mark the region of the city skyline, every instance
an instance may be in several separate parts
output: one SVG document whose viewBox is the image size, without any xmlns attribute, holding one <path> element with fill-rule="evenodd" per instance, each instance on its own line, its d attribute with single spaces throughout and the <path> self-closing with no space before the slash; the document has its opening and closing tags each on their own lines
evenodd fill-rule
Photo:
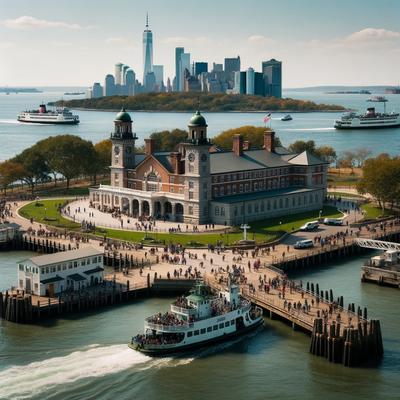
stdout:
<svg viewBox="0 0 400 400">
<path fill-rule="evenodd" d="M 0 85 L 53 86 L 70 85 L 85 86 L 110 72 L 110 66 L 122 59 L 141 77 L 143 71 L 142 46 L 143 22 L 148 11 L 151 17 L 152 30 L 156 32 L 153 39 L 155 62 L 164 66 L 164 79 L 175 77 L 175 47 L 184 47 L 192 55 L 190 60 L 223 63 L 223 58 L 241 56 L 242 71 L 250 67 L 260 71 L 261 61 L 272 58 L 280 59 L 284 65 L 284 88 L 324 85 L 397 85 L 400 79 L 396 66 L 400 60 L 400 35 L 395 17 L 400 8 L 399 2 L 388 0 L 377 5 L 368 0 L 362 2 L 362 18 L 354 19 L 354 12 L 360 13 L 360 1 L 345 2 L 341 0 L 329 5 L 321 5 L 313 0 L 307 0 L 300 6 L 284 0 L 280 5 L 270 2 L 250 1 L 245 4 L 233 4 L 226 13 L 220 14 L 222 6 L 205 0 L 201 9 L 206 15 L 207 24 L 192 14 L 192 6 L 178 8 L 182 2 L 175 0 L 166 5 L 160 1 L 151 1 L 145 4 L 120 0 L 111 10 L 104 1 L 96 2 L 96 13 L 90 11 L 94 5 L 94 1 L 61 3 L 56 11 L 47 1 L 37 4 L 21 1 L 16 4 L 4 3 L 0 23 L 0 48 L 3 55 L 0 67 Z M 252 13 L 251 24 L 243 16 L 246 10 Z M 37 57 L 37 46 L 40 42 L 41 57 Z"/>
</svg>

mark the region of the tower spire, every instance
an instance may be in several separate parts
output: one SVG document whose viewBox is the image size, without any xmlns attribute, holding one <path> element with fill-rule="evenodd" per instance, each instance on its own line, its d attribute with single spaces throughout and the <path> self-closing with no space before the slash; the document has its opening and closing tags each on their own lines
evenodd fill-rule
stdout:
<svg viewBox="0 0 400 400">
<path fill-rule="evenodd" d="M 150 27 L 149 26 L 148 15 L 148 11 L 146 14 L 146 28 Z"/>
</svg>

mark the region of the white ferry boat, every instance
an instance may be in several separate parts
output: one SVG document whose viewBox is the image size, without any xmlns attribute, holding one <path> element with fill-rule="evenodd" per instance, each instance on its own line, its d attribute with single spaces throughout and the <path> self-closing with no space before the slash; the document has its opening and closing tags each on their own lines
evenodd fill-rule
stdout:
<svg viewBox="0 0 400 400">
<path fill-rule="evenodd" d="M 384 112 L 382 113 L 376 112 L 375 107 L 369 107 L 366 113 L 362 114 L 358 114 L 354 112 L 348 113 L 343 115 L 340 120 L 336 120 L 334 126 L 337 129 L 356 129 L 379 128 L 396 127 L 400 126 L 400 114 L 394 112 L 386 113 L 386 105 L 387 99 L 381 96 L 377 96 L 369 99 L 366 101 L 373 102 L 384 102 Z"/>
<path fill-rule="evenodd" d="M 140 334 L 132 338 L 129 347 L 150 355 L 162 355 L 172 353 L 176 353 L 220 341 L 224 341 L 235 336 L 243 334 L 263 324 L 262 308 L 252 306 L 250 302 L 239 295 L 239 286 L 228 284 L 228 291 L 221 291 L 217 294 L 213 294 L 209 286 L 200 281 L 186 298 L 184 295 L 171 304 L 170 312 L 156 314 L 145 319 L 144 334 Z"/>
<path fill-rule="evenodd" d="M 73 114 L 69 109 L 64 107 L 58 108 L 54 111 L 48 111 L 45 104 L 41 104 L 38 110 L 24 111 L 18 115 L 17 120 L 21 122 L 33 123 L 50 124 L 79 124 L 79 116 Z"/>
</svg>

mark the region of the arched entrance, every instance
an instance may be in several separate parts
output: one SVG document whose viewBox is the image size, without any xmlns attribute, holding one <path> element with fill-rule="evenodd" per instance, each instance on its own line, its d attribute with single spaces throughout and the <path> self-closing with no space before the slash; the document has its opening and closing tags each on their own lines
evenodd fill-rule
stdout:
<svg viewBox="0 0 400 400">
<path fill-rule="evenodd" d="M 132 202 L 132 213 L 134 217 L 137 217 L 139 214 L 139 201 L 136 199 L 135 198 Z"/>
<path fill-rule="evenodd" d="M 162 208 L 161 203 L 160 201 L 156 201 L 154 204 L 154 214 L 155 218 L 159 218 L 158 219 L 162 217 Z"/>
<path fill-rule="evenodd" d="M 175 206 L 175 221 L 178 222 L 183 222 L 183 212 L 184 214 L 183 205 L 180 203 L 176 203 Z"/>
<path fill-rule="evenodd" d="M 149 216 L 150 212 L 150 208 L 149 203 L 148 201 L 143 201 L 142 206 L 142 215 L 145 216 Z"/>
<path fill-rule="evenodd" d="M 166 201 L 164 205 L 164 217 L 167 219 L 171 219 L 172 213 L 172 204 L 168 201 Z"/>
<path fill-rule="evenodd" d="M 121 199 L 121 212 L 125 214 L 128 214 L 129 212 L 129 199 L 124 197 L 122 198 Z"/>
</svg>

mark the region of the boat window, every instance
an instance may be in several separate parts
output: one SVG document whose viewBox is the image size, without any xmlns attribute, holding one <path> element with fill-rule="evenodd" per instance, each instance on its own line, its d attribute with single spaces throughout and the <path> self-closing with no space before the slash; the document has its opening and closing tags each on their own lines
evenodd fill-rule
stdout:
<svg viewBox="0 0 400 400">
<path fill-rule="evenodd" d="M 218 325 L 214 325 L 213 328 L 213 330 L 218 330 Z"/>
<path fill-rule="evenodd" d="M 195 337 L 197 335 L 199 335 L 199 330 L 195 330 L 194 333 Z"/>
<path fill-rule="evenodd" d="M 225 321 L 225 327 L 228 327 L 230 323 L 229 322 L 228 320 L 226 323 Z"/>
<path fill-rule="evenodd" d="M 233 320 L 231 320 L 231 325 L 234 325 L 235 323 L 235 321 Z"/>
<path fill-rule="evenodd" d="M 224 328 L 224 323 L 220 323 L 219 326 L 220 329 Z"/>
<path fill-rule="evenodd" d="M 200 330 L 201 335 L 202 334 L 205 334 L 206 333 L 206 329 L 204 328 Z"/>
<path fill-rule="evenodd" d="M 207 330 L 207 332 L 211 332 L 212 331 L 212 327 L 208 327 Z"/>
<path fill-rule="evenodd" d="M 187 332 L 187 337 L 192 337 L 193 336 L 193 332 L 192 331 L 188 331 L 190 332 Z"/>
</svg>

